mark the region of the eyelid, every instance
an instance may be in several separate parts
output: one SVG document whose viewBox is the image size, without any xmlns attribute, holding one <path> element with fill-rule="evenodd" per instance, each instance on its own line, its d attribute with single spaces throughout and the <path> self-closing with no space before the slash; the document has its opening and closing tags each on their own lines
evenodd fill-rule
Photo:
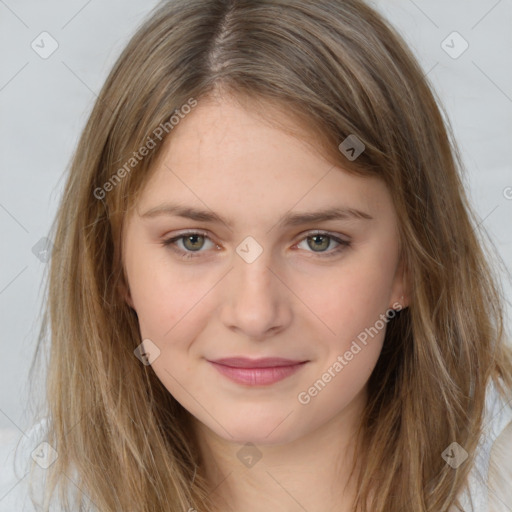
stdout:
<svg viewBox="0 0 512 512">
<path fill-rule="evenodd" d="M 189 229 L 181 232 L 174 233 L 172 236 L 166 236 L 162 237 L 162 244 L 165 246 L 171 246 L 177 241 L 187 236 L 198 235 L 202 236 L 208 239 L 217 246 L 221 244 L 216 242 L 214 237 L 207 231 L 200 229 Z M 190 250 L 189 253 L 193 253 Z M 201 252 L 200 250 L 196 252 Z"/>
<path fill-rule="evenodd" d="M 351 240 L 349 236 L 341 233 L 335 233 L 327 230 L 319 229 L 314 229 L 312 230 L 307 230 L 297 235 L 297 240 L 301 241 L 306 238 L 311 236 L 320 235 L 328 236 L 334 239 L 338 239 L 344 242 L 349 243 Z M 341 237 L 347 237 L 345 239 Z"/>
<path fill-rule="evenodd" d="M 307 238 L 320 235 L 325 236 L 336 242 L 339 245 L 329 251 L 314 252 L 316 251 L 306 251 L 309 258 L 314 257 L 322 258 L 326 259 L 340 255 L 341 252 L 351 246 L 351 238 L 347 239 L 342 238 L 344 235 L 320 229 L 310 230 L 302 233 L 297 237 L 300 237 L 294 245 L 294 247 L 306 240 Z"/>
<path fill-rule="evenodd" d="M 193 235 L 195 234 L 210 238 L 213 242 L 213 238 L 209 232 L 205 230 L 199 229 L 194 229 L 186 229 L 172 234 L 172 236 L 168 235 L 164 235 L 161 239 L 165 242 L 170 240 L 175 239 L 189 235 Z"/>
</svg>

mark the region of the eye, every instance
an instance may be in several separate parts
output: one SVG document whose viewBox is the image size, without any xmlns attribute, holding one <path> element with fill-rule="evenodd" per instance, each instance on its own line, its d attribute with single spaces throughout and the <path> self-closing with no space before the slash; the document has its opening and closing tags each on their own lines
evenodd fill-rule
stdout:
<svg viewBox="0 0 512 512">
<path fill-rule="evenodd" d="M 184 259 L 189 259 L 201 256 L 204 251 L 200 250 L 205 247 L 205 242 L 209 240 L 210 248 L 221 249 L 218 245 L 212 242 L 207 233 L 198 231 L 189 231 L 163 241 L 162 245 L 171 249 Z M 342 239 L 327 232 L 315 231 L 304 238 L 295 246 L 299 247 L 302 243 L 306 242 L 308 247 L 314 249 L 311 251 L 305 251 L 324 257 L 335 256 L 350 245 L 350 241 Z M 327 250 L 333 241 L 337 246 L 329 251 Z"/>
<path fill-rule="evenodd" d="M 166 240 L 162 242 L 163 245 L 170 248 L 175 252 L 185 259 L 188 259 L 200 256 L 201 250 L 205 245 L 205 241 L 208 240 L 212 246 L 219 247 L 210 240 L 206 233 L 193 231 L 195 232 L 187 232 Z M 180 248 L 180 241 L 182 246 Z"/>
<path fill-rule="evenodd" d="M 334 256 L 350 246 L 350 241 L 342 239 L 327 232 L 317 231 L 313 233 L 311 233 L 300 242 L 297 246 L 300 248 L 300 244 L 305 242 L 308 248 L 314 249 L 310 252 L 317 254 L 321 257 L 327 257 Z M 333 250 L 327 251 L 332 242 L 336 242 L 337 246 Z"/>
</svg>

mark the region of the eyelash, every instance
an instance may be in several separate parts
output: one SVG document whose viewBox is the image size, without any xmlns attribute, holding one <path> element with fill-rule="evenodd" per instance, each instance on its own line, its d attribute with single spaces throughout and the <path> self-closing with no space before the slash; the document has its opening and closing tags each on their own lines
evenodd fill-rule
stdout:
<svg viewBox="0 0 512 512">
<path fill-rule="evenodd" d="M 207 238 L 214 243 L 210 238 L 206 232 L 198 231 L 190 231 L 162 241 L 162 245 L 169 248 L 186 260 L 199 257 L 203 251 L 184 251 L 176 247 L 175 242 L 192 235 L 199 235 Z M 308 238 L 316 236 L 325 236 L 339 244 L 337 248 L 328 252 L 320 252 L 316 253 L 313 251 L 308 251 L 313 254 L 317 255 L 321 258 L 327 258 L 335 256 L 345 249 L 350 247 L 351 243 L 349 241 L 341 239 L 328 232 L 318 230 L 306 234 L 295 246 Z"/>
</svg>

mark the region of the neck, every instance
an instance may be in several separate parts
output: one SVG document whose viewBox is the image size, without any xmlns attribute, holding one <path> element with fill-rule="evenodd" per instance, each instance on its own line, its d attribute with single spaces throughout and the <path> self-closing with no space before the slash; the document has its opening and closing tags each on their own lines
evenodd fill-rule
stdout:
<svg viewBox="0 0 512 512">
<path fill-rule="evenodd" d="M 259 512 L 271 510 L 278 512 L 305 512 L 350 511 L 355 494 L 354 480 L 358 469 L 350 476 L 355 455 L 355 433 L 366 402 L 366 390 L 364 390 L 340 412 L 314 431 L 285 443 L 275 444 L 260 444 L 243 448 L 243 444 L 234 443 L 221 437 L 196 419 L 194 423 L 204 464 L 202 469 L 210 486 L 210 495 L 216 510 L 224 512 L 232 511 Z"/>
</svg>

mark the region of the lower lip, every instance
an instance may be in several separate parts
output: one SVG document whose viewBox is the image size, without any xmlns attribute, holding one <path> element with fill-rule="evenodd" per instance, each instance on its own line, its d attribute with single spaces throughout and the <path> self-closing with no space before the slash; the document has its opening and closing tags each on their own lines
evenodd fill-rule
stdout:
<svg viewBox="0 0 512 512">
<path fill-rule="evenodd" d="M 222 374 L 234 382 L 251 386 L 257 386 L 270 385 L 282 380 L 290 376 L 299 370 L 305 363 L 300 363 L 292 365 L 276 367 L 254 368 L 247 368 L 231 367 L 212 362 L 210 363 Z"/>
</svg>

